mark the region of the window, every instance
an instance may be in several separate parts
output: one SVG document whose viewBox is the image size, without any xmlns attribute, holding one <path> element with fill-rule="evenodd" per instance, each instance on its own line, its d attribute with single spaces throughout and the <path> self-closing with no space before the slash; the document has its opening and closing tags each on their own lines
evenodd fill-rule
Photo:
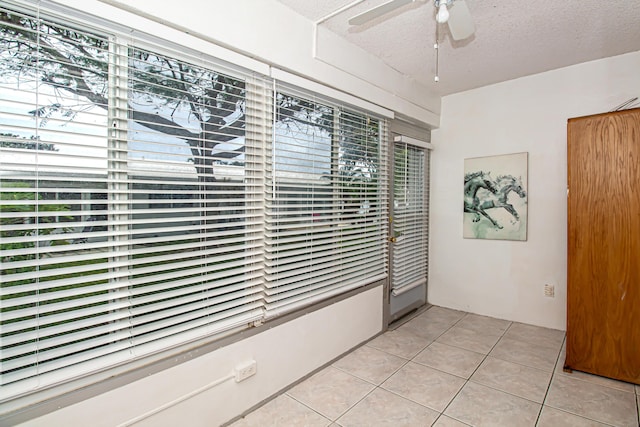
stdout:
<svg viewBox="0 0 640 427">
<path fill-rule="evenodd" d="M 79 28 L 73 24 L 0 7 L 0 214 L 1 306 L 0 317 L 2 400 L 167 350 L 204 337 L 215 339 L 288 312 L 386 277 L 386 121 L 289 88 L 274 92 L 272 81 L 235 67 L 133 38 Z"/>
<path fill-rule="evenodd" d="M 386 157 L 385 144 L 381 144 L 381 137 L 385 132 L 383 121 L 297 93 L 290 89 L 284 88 L 276 93 L 277 101 L 274 149 L 269 158 L 266 234 L 266 307 L 268 316 L 284 312 L 385 277 L 387 268 L 386 242 L 387 212 L 385 203 L 386 174 L 382 169 Z"/>
</svg>

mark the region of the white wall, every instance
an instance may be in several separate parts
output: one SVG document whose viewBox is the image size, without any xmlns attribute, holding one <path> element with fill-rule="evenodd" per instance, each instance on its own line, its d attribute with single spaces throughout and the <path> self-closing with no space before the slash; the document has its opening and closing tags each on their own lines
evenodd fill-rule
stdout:
<svg viewBox="0 0 640 427">
<path fill-rule="evenodd" d="M 140 427 L 173 427 L 178 426 L 201 427 L 213 427 L 230 420 L 309 373 L 378 333 L 382 327 L 382 287 L 380 286 L 208 354 L 153 375 L 19 425 L 26 427 L 78 426 L 110 427 L 122 424 Z M 230 374 L 237 363 L 254 358 L 257 363 L 257 375 L 239 383 L 231 379 L 135 423 L 128 422 L 149 412 L 153 412 L 169 402 L 178 401 L 196 390 Z"/>
<path fill-rule="evenodd" d="M 442 101 L 441 128 L 432 133 L 432 142 L 436 147 L 432 154 L 430 275 L 428 297 L 430 303 L 490 316 L 564 330 L 566 317 L 566 161 L 566 122 L 568 118 L 605 112 L 633 97 L 640 96 L 640 52 L 635 52 L 501 83 L 445 97 Z M 528 241 L 519 242 L 462 239 L 463 212 L 462 185 L 464 159 L 517 152 L 529 152 L 529 168 Z M 544 283 L 555 284 L 555 298 L 544 297 Z"/>
</svg>

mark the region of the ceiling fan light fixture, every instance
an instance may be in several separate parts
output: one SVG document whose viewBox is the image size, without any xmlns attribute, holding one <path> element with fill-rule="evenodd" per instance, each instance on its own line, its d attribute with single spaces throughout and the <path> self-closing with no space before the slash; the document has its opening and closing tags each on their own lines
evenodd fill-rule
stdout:
<svg viewBox="0 0 640 427">
<path fill-rule="evenodd" d="M 449 18 L 449 12 L 447 8 L 447 1 L 445 0 L 440 0 L 437 5 L 438 7 L 438 11 L 436 17 L 436 21 L 441 24 L 443 24 L 447 22 Z"/>
</svg>

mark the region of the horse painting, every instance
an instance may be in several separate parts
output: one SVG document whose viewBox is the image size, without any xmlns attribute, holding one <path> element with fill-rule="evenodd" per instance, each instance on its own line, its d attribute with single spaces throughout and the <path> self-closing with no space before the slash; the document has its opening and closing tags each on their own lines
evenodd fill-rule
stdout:
<svg viewBox="0 0 640 427">
<path fill-rule="evenodd" d="M 513 216 L 512 223 L 520 220 L 519 214 L 514 207 L 508 200 L 509 193 L 514 192 L 521 198 L 526 198 L 526 192 L 523 187 L 521 178 L 516 178 L 511 175 L 504 175 L 502 176 L 498 176 L 495 183 L 497 190 L 495 193 L 483 193 L 482 197 L 479 201 L 479 210 L 485 211 L 488 209 L 503 208 Z"/>
<path fill-rule="evenodd" d="M 485 239 L 512 240 L 527 241 L 528 205 L 527 177 L 528 167 L 528 152 L 470 158 L 464 160 L 464 195 L 463 238 Z"/>
<path fill-rule="evenodd" d="M 482 209 L 480 205 L 480 199 L 477 194 L 480 189 L 485 189 L 491 194 L 496 194 L 498 190 L 488 174 L 481 171 L 470 173 L 465 175 L 464 182 L 464 212 L 476 214 L 475 215 L 473 222 L 479 222 L 481 215 L 485 217 L 497 228 L 503 228 Z"/>
<path fill-rule="evenodd" d="M 464 212 L 470 213 L 474 214 L 473 222 L 479 222 L 482 216 L 488 219 L 495 228 L 502 229 L 503 227 L 486 211 L 490 209 L 503 208 L 513 216 L 512 223 L 513 224 L 521 219 L 517 211 L 508 199 L 510 193 L 514 192 L 521 198 L 526 198 L 526 192 L 523 186 L 520 178 L 516 178 L 511 175 L 504 175 L 498 176 L 496 180 L 492 181 L 489 174 L 480 171 L 465 175 L 464 198 Z M 488 191 L 479 191 L 481 188 Z"/>
</svg>

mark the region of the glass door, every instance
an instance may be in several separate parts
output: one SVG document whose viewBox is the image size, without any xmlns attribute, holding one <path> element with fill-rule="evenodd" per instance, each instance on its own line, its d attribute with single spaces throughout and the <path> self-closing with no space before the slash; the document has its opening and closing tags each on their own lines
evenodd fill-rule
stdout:
<svg viewBox="0 0 640 427">
<path fill-rule="evenodd" d="M 430 144 L 416 139 L 403 136 L 395 136 L 393 143 L 393 169 L 391 199 L 390 238 L 390 285 L 389 305 L 390 323 L 426 303 L 428 263 L 428 198 L 429 152 Z"/>
</svg>

